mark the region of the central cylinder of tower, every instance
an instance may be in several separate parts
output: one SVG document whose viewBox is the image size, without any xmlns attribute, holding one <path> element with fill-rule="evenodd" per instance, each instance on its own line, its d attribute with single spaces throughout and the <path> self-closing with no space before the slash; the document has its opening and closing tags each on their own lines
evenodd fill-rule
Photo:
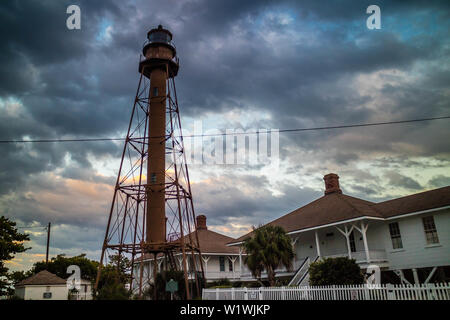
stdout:
<svg viewBox="0 0 450 320">
<path fill-rule="evenodd" d="M 146 196 L 147 200 L 146 209 L 146 241 L 148 245 L 148 250 L 155 252 L 159 251 L 161 247 L 158 245 L 166 242 L 165 190 L 166 117 L 167 83 L 168 79 L 176 76 L 178 71 L 178 61 L 176 58 L 176 51 L 172 41 L 172 34 L 160 25 L 156 28 L 148 31 L 148 40 L 143 49 L 143 54 L 145 59 L 140 62 L 139 66 L 139 70 L 145 77 L 150 78 L 148 136 L 148 148 L 147 181 Z"/>
<path fill-rule="evenodd" d="M 148 149 L 148 157 L 147 178 L 149 189 L 147 196 L 147 242 L 154 243 L 160 243 L 166 241 L 165 226 L 165 135 L 166 113 L 166 89 L 167 73 L 161 69 L 153 69 L 150 75 L 150 94 L 149 123 L 148 136 L 149 134 Z"/>
</svg>

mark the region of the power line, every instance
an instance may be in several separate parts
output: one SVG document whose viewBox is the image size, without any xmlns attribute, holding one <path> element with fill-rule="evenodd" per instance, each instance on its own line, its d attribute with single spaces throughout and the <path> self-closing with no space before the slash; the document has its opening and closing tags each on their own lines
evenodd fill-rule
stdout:
<svg viewBox="0 0 450 320">
<path fill-rule="evenodd" d="M 264 133 L 270 133 L 275 131 L 281 133 L 295 132 L 312 131 L 327 130 L 340 129 L 375 126 L 388 125 L 412 123 L 448 119 L 450 119 L 450 116 L 441 116 L 443 117 L 438 117 L 415 119 L 408 120 L 390 121 L 347 125 L 327 126 L 321 127 L 301 128 L 270 130 L 262 132 L 257 131 L 253 132 L 242 132 L 224 133 L 210 134 L 188 135 L 182 137 L 184 138 L 209 137 L 217 136 L 240 135 L 244 135 Z M 124 141 L 126 138 L 81 138 L 79 139 L 48 139 L 26 140 L 0 140 L 0 143 L 4 144 L 11 143 L 49 143 L 72 142 L 87 142 L 110 141 Z"/>
<path fill-rule="evenodd" d="M 337 129 L 354 128 L 359 127 L 378 126 L 383 125 L 402 124 L 407 123 L 420 122 L 437 120 L 446 119 L 450 119 L 450 116 L 442 116 L 444 117 L 424 118 L 420 119 L 404 120 L 384 122 L 380 122 L 359 124 L 332 126 L 319 127 L 305 128 L 283 129 L 276 130 L 281 133 L 286 132 L 292 132 L 313 131 L 324 130 Z M 183 136 L 186 137 L 200 137 L 229 135 L 233 135 L 244 134 L 244 135 L 251 134 L 257 134 L 262 132 L 248 132 L 250 133 L 242 132 L 232 133 L 226 134 L 228 133 L 218 134 L 197 135 Z M 267 130 L 267 133 L 273 132 L 274 130 Z"/>
<path fill-rule="evenodd" d="M 123 138 L 83 138 L 79 139 L 47 139 L 27 140 L 0 140 L 0 143 L 41 143 L 60 142 L 86 142 L 107 141 L 121 141 L 126 140 Z"/>
</svg>

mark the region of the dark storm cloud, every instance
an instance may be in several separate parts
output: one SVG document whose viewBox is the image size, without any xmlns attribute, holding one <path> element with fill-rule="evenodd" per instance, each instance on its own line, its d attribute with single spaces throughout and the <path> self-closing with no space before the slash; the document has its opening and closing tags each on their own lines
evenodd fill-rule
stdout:
<svg viewBox="0 0 450 320">
<path fill-rule="evenodd" d="M 424 188 L 415 180 L 413 178 L 407 177 L 397 172 L 393 171 L 390 171 L 385 174 L 385 176 L 388 180 L 388 183 L 392 186 L 409 189 L 414 190 L 420 190 Z"/>
<path fill-rule="evenodd" d="M 83 9 L 82 30 L 69 31 L 65 26 L 67 16 L 66 9 L 72 1 L 3 1 L 0 7 L 1 25 L 0 34 L 4 40 L 0 45 L 1 58 L 0 69 L 0 98 L 4 104 L 17 104 L 23 106 L 13 111 L 0 114 L 1 125 L 0 132 L 2 140 L 28 138 L 61 138 L 68 135 L 77 137 L 93 135 L 114 134 L 125 126 L 125 118 L 129 116 L 128 106 L 132 98 L 112 96 L 99 90 L 99 81 L 92 64 L 97 62 L 94 58 L 107 60 L 108 56 L 104 54 L 95 54 L 95 39 L 99 29 L 99 23 L 105 17 L 116 17 L 121 12 L 113 2 L 105 2 L 83 1 L 77 2 Z M 86 167 L 91 167 L 86 155 L 93 154 L 97 157 L 108 155 L 117 156 L 118 146 L 113 143 L 98 143 L 94 144 L 39 144 L 19 145 L 13 144 L 1 146 L 1 176 L 0 193 L 20 189 L 28 175 L 45 171 L 51 171 L 64 164 L 64 157 L 69 154 L 73 160 Z M 128 6 L 123 6 L 121 10 L 126 11 Z"/>
<path fill-rule="evenodd" d="M 450 185 L 450 178 L 449 176 L 441 175 L 436 175 L 428 182 L 430 186 L 434 188 L 438 188 L 448 186 Z"/>
<path fill-rule="evenodd" d="M 296 209 L 321 196 L 322 192 L 307 187 L 301 188 L 298 186 L 287 183 L 279 186 L 279 191 L 283 194 L 280 196 L 273 196 L 268 179 L 264 177 L 257 177 L 249 175 L 244 175 L 225 174 L 209 179 L 205 182 L 196 183 L 192 185 L 193 192 L 196 196 L 195 202 L 197 214 L 203 214 L 207 215 L 209 223 L 216 225 L 228 225 L 232 219 L 239 219 L 240 223 L 248 223 L 256 225 L 260 223 L 266 223 L 274 217 L 278 217 Z"/>
</svg>

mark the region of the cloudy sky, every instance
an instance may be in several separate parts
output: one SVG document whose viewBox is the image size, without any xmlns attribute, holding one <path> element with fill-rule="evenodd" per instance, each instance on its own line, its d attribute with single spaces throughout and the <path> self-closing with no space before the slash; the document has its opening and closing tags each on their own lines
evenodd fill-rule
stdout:
<svg viewBox="0 0 450 320">
<path fill-rule="evenodd" d="M 147 30 L 161 23 L 172 31 L 180 60 L 180 71 L 176 80 L 183 127 L 192 132 L 194 120 L 201 121 L 204 129 L 289 129 L 450 116 L 450 5 L 448 1 L 246 1 L 176 0 L 59 1 L 3 0 L 0 7 L 0 140 L 124 137 L 138 81 L 137 65 Z M 372 201 L 379 201 L 440 187 L 450 185 L 450 132 L 449 119 L 412 124 L 279 134 L 279 167 L 236 165 L 191 165 L 190 170 L 196 213 L 207 215 L 209 229 L 239 237 L 253 225 L 267 222 L 320 197 L 324 189 L 322 176 L 330 172 L 338 173 L 344 193 Z M 46 231 L 37 227 L 52 223 L 51 255 L 84 253 L 98 260 L 123 145 L 120 141 L 103 142 L 33 143 L 0 143 L 0 214 L 13 219 L 21 226 L 36 226 L 30 229 L 32 250 L 20 255 L 8 265 L 13 269 L 25 269 L 45 256 Z M 71 3 L 81 7 L 81 30 L 68 30 L 66 9 Z M 366 7 L 376 3 L 381 9 L 381 30 L 368 30 Z"/>
</svg>

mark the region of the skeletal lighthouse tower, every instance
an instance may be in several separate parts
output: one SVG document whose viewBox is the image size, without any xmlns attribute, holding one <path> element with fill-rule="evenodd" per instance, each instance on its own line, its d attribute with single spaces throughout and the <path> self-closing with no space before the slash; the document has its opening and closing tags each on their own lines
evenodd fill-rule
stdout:
<svg viewBox="0 0 450 320">
<path fill-rule="evenodd" d="M 171 32 L 159 25 L 157 28 L 150 30 L 143 48 L 143 56 L 139 64 L 140 79 L 133 107 L 127 135 L 117 178 L 103 245 L 100 264 L 95 287 L 97 290 L 102 266 L 111 255 L 118 257 L 115 263 L 120 267 L 120 260 L 126 257 L 131 260 L 132 266 L 130 287 L 141 296 L 145 285 L 155 280 L 158 269 L 183 270 L 187 299 L 192 298 L 189 280 L 193 280 L 199 293 L 199 279 L 204 277 L 201 255 L 196 229 L 195 215 L 184 147 L 174 79 L 178 72 L 179 64 Z M 153 263 L 152 268 L 144 269 L 144 259 Z"/>
</svg>

